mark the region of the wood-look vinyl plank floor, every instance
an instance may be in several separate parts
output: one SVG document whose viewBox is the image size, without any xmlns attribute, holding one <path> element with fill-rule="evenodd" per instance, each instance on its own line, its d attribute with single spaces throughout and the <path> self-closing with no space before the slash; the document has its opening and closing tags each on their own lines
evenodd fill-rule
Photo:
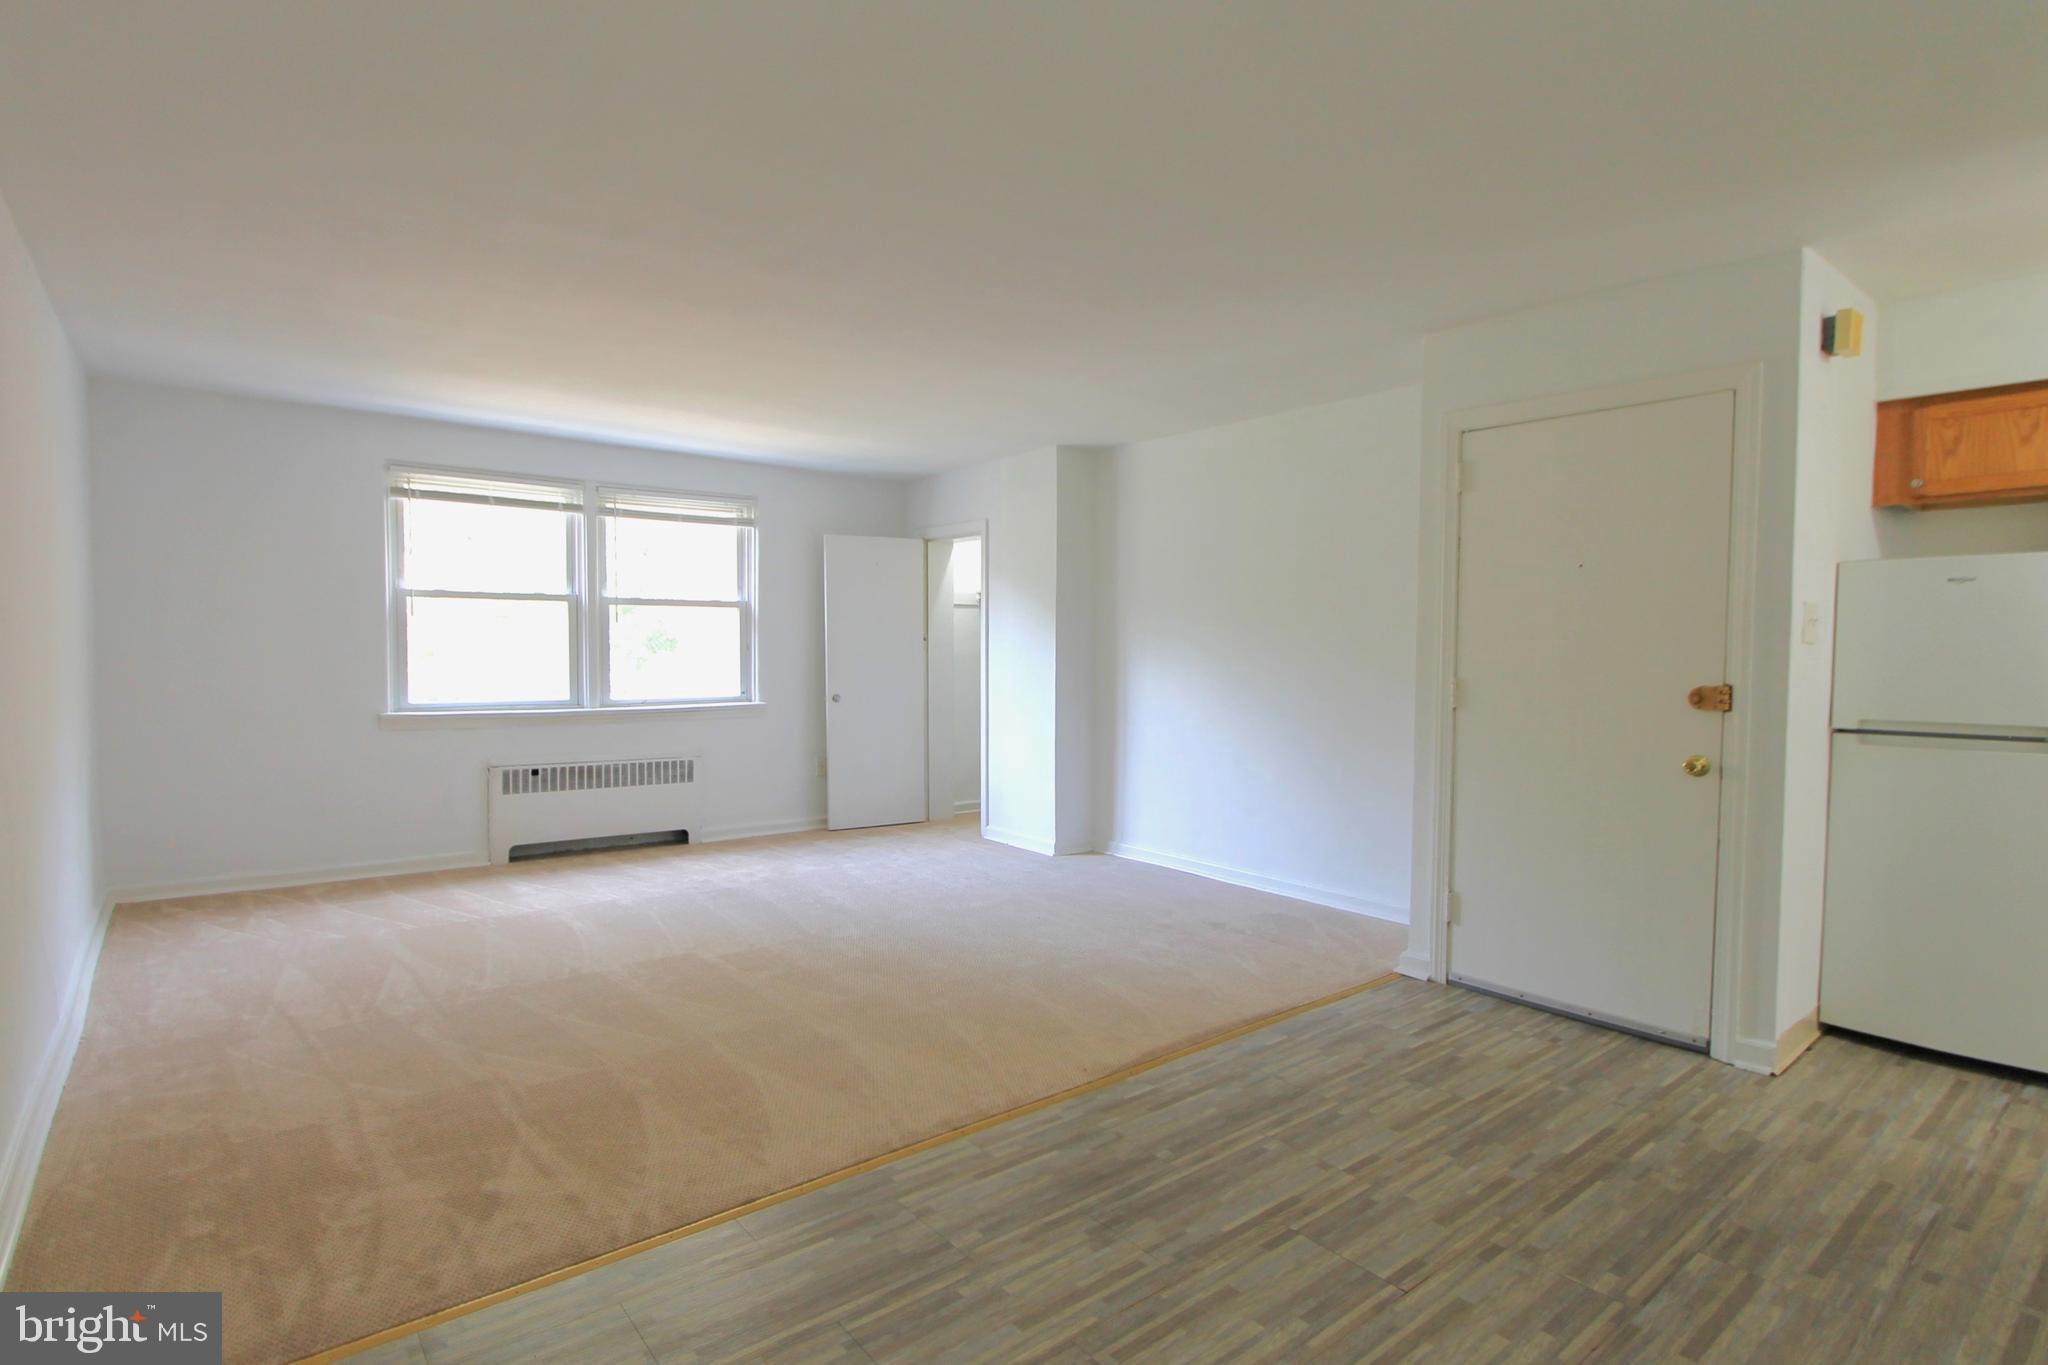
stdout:
<svg viewBox="0 0 2048 1365">
<path fill-rule="evenodd" d="M 516 1360 L 865 1362 L 932 1361 L 1837 1361 L 2048 1362 L 2048 1085 L 1830 1034 L 1785 1076 L 1767 1081 L 1680 1051 L 1466 992 L 1401 981 L 385 1346 L 371 1358 L 414 1365 Z"/>
</svg>

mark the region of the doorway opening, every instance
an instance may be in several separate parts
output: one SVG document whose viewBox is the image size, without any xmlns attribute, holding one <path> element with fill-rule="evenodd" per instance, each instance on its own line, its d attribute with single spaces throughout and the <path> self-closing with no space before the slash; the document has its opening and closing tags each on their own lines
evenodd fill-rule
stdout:
<svg viewBox="0 0 2048 1365">
<path fill-rule="evenodd" d="M 928 818 L 935 821 L 974 818 L 979 826 L 986 826 L 986 699 L 987 693 L 985 531 L 977 526 L 937 528 L 927 533 L 927 782 Z"/>
</svg>

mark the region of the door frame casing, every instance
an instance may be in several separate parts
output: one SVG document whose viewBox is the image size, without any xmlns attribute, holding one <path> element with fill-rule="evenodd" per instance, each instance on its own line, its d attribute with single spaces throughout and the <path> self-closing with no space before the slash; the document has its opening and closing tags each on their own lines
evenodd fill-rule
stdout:
<svg viewBox="0 0 2048 1365">
<path fill-rule="evenodd" d="M 990 551 L 987 518 L 982 518 L 929 527 L 920 533 L 928 547 L 931 541 L 980 538 L 982 560 L 982 603 L 978 614 L 980 671 L 980 712 L 978 729 L 980 750 L 978 827 L 985 837 L 989 822 L 990 791 L 989 748 L 990 713 L 989 708 L 989 606 L 991 598 Z M 928 746 L 932 711 L 931 699 L 928 692 L 926 721 Z M 926 640 L 928 650 L 930 633 L 927 622 Z"/>
<path fill-rule="evenodd" d="M 1746 822 L 1752 779 L 1765 757 L 1763 739 L 1744 700 L 1758 697 L 1754 632 L 1762 445 L 1762 364 L 1750 363 L 1446 412 L 1430 452 L 1439 487 L 1440 581 L 1433 803 L 1417 812 L 1431 824 L 1416 909 L 1427 916 L 1431 947 L 1429 978 L 1441 984 L 1448 981 L 1453 799 L 1456 780 L 1453 697 L 1457 674 L 1457 616 L 1460 545 L 1460 461 L 1467 432 L 1726 392 L 1734 397 L 1725 654 L 1727 681 L 1735 685 L 1736 707 L 1724 715 L 1708 1054 L 1721 1062 L 1734 1061 L 1737 1001 L 1744 967 L 1743 947 L 1756 897 L 1748 881 L 1751 833 Z"/>
</svg>

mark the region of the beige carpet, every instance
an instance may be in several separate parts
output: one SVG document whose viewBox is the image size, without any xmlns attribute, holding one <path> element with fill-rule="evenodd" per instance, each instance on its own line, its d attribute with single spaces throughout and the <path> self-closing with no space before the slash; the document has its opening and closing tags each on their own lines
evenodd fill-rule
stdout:
<svg viewBox="0 0 2048 1365">
<path fill-rule="evenodd" d="M 979 840 L 968 822 L 565 858 L 530 864 L 122 907 L 109 930 L 80 1050 L 58 1112 L 7 1289 L 224 1290 L 228 1359 L 270 1362 L 329 1348 L 676 1227 L 1385 973 L 1406 939 L 1397 926 L 1104 856 L 1048 859 Z"/>
</svg>

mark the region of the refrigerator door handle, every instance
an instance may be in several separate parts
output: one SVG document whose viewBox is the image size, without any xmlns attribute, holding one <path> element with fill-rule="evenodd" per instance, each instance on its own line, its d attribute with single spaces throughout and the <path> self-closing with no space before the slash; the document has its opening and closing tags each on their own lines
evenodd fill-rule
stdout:
<svg viewBox="0 0 2048 1365">
<path fill-rule="evenodd" d="M 1960 735 L 1953 733 L 1880 730 L 1836 731 L 1837 738 L 1863 748 L 1896 748 L 1935 749 L 1956 752 L 2002 753 L 2025 756 L 2031 755 L 2048 756 L 2048 738 L 2025 736 L 1979 735 Z"/>
<path fill-rule="evenodd" d="M 1964 725 L 1906 721 L 1865 721 L 1852 725 L 1836 725 L 1836 733 L 1967 741 L 1996 741 L 2048 745 L 2048 728 L 1990 725 Z"/>
</svg>

